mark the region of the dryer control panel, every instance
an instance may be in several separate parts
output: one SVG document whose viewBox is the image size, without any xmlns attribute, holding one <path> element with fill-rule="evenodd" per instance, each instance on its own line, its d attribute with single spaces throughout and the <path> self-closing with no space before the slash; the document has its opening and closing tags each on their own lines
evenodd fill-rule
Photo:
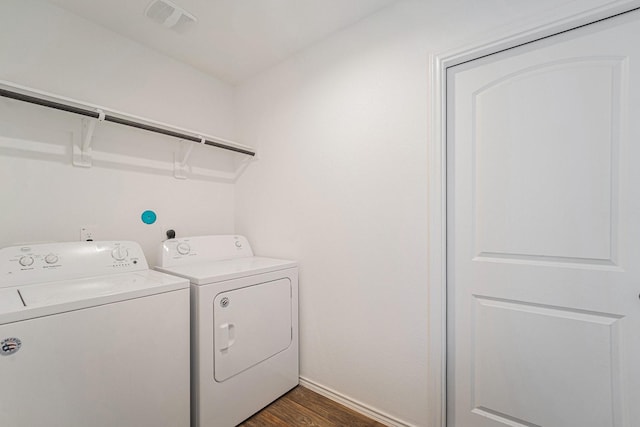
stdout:
<svg viewBox="0 0 640 427">
<path fill-rule="evenodd" d="M 248 257 L 253 257 L 253 252 L 248 241 L 244 236 L 236 235 L 211 235 L 207 236 L 199 236 L 165 240 L 163 243 L 158 262 L 158 266 L 168 267 L 187 264 L 195 262 L 210 261 L 215 261 Z"/>
<path fill-rule="evenodd" d="M 142 249 L 138 243 L 130 241 L 96 241 L 92 242 L 77 242 L 38 244 L 8 247 L 0 249 L 0 288 L 26 284 L 88 277 L 119 273 L 147 270 L 148 266 Z"/>
</svg>

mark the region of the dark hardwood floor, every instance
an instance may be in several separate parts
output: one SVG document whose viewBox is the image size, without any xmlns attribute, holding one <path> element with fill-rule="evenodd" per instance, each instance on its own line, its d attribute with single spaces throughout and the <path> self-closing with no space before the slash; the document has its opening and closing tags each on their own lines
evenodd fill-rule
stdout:
<svg viewBox="0 0 640 427">
<path fill-rule="evenodd" d="M 306 388 L 298 386 L 238 426 L 241 427 L 263 427 L 267 426 L 288 427 L 306 426 L 315 427 L 384 427 L 384 425 L 337 403 Z"/>
</svg>

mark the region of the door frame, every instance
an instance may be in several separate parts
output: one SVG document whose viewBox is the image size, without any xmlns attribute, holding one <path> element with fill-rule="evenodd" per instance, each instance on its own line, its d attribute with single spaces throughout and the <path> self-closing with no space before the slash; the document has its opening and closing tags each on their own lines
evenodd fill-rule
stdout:
<svg viewBox="0 0 640 427">
<path fill-rule="evenodd" d="M 446 93 L 447 81 L 446 74 L 448 68 L 557 34 L 640 8 L 640 0 L 614 0 L 602 6 L 560 19 L 547 17 L 541 19 L 525 30 L 487 41 L 465 48 L 430 56 L 429 61 L 430 115 L 429 113 L 428 165 L 428 306 L 429 310 L 428 319 L 428 399 L 427 406 L 429 427 L 446 427 L 446 385 L 447 353 L 446 349 L 447 337 L 446 329 L 447 311 L 447 221 L 446 189 L 447 161 L 446 157 L 447 101 Z"/>
</svg>

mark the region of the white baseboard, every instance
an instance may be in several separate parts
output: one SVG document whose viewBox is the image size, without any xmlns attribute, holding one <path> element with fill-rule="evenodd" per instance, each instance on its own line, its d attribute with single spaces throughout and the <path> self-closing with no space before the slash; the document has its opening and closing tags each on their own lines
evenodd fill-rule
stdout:
<svg viewBox="0 0 640 427">
<path fill-rule="evenodd" d="M 313 391 L 338 403 L 366 416 L 387 426 L 392 427 L 416 427 L 393 417 L 383 412 L 362 403 L 325 386 L 321 385 L 303 377 L 300 377 L 300 385 Z"/>
</svg>

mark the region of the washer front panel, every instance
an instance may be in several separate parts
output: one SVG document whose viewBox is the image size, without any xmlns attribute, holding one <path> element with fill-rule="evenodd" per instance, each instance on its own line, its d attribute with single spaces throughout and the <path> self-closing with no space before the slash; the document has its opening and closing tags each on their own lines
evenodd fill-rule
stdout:
<svg viewBox="0 0 640 427">
<path fill-rule="evenodd" d="M 189 387 L 190 383 L 189 360 L 189 290 L 183 289 L 156 295 L 0 325 L 0 342 L 21 343 L 14 351 L 0 353 L 0 374 L 4 383 L 0 390 L 0 425 L 8 427 L 189 427 Z"/>
</svg>

